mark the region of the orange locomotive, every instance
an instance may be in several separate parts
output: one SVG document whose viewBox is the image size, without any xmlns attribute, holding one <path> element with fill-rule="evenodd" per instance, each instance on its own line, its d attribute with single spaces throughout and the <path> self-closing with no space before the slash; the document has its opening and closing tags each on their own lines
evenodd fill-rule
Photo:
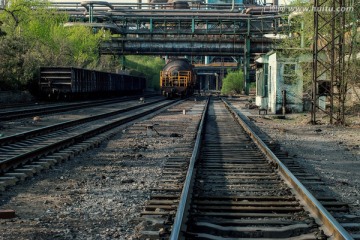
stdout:
<svg viewBox="0 0 360 240">
<path fill-rule="evenodd" d="M 193 67 L 187 59 L 171 59 L 163 68 L 163 69 L 160 73 L 160 87 L 163 95 L 169 98 L 178 97 L 183 97 L 191 95 L 193 93 L 196 80 L 196 76 L 193 70 Z"/>
</svg>

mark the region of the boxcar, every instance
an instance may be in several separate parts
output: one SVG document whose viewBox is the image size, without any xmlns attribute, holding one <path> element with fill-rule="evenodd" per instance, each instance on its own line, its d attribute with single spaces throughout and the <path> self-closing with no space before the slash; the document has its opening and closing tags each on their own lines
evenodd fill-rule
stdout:
<svg viewBox="0 0 360 240">
<path fill-rule="evenodd" d="M 40 74 L 39 85 L 41 94 L 44 96 L 55 99 L 79 98 L 90 97 L 113 96 L 120 95 L 127 95 L 141 93 L 146 87 L 146 78 L 124 74 L 119 74 L 99 71 L 72 67 L 40 67 Z"/>
</svg>

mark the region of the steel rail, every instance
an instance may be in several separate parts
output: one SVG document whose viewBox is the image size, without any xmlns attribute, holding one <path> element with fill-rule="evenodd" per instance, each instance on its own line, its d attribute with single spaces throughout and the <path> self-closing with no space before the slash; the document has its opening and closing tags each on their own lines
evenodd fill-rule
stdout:
<svg viewBox="0 0 360 240">
<path fill-rule="evenodd" d="M 1 105 L 2 109 L 7 109 L 22 107 L 33 107 L 35 105 L 37 106 L 46 105 L 50 103 L 43 102 L 39 101 L 41 102 L 32 101 L 31 102 L 23 103 L 2 103 Z M 0 113 L 2 113 L 1 111 Z"/>
<path fill-rule="evenodd" d="M 42 155 L 46 155 L 50 152 L 52 152 L 85 140 L 96 135 L 110 130 L 121 125 L 137 119 L 139 118 L 155 112 L 156 111 L 178 102 L 179 100 L 169 102 L 159 106 L 150 109 L 136 114 L 128 117 L 123 118 L 90 130 L 84 132 L 76 135 L 48 145 L 43 147 L 38 148 L 20 155 L 1 161 L 0 162 L 0 174 L 5 172 L 12 168 L 30 161 L 35 158 Z"/>
<path fill-rule="evenodd" d="M 87 102 L 77 103 L 66 105 L 59 105 L 46 107 L 46 106 L 41 108 L 37 107 L 35 109 L 34 105 L 33 105 L 28 108 L 16 111 L 13 110 L 9 111 L 4 111 L 0 112 L 0 121 L 3 121 L 16 119 L 25 117 L 34 116 L 37 114 L 48 114 L 74 110 L 79 109 L 83 107 L 93 107 L 102 105 L 107 104 L 111 104 L 119 102 L 125 102 L 125 101 L 138 99 L 141 95 L 137 96 L 136 96 L 119 99 L 112 99 L 102 100 L 94 102 Z M 19 108 L 22 105 L 18 105 Z M 150 96 L 154 96 L 156 95 L 152 95 Z"/>
<path fill-rule="evenodd" d="M 129 111 L 134 110 L 141 107 L 151 105 L 162 101 L 164 100 L 158 100 L 156 101 L 143 104 L 140 106 L 135 106 L 118 110 L 106 113 L 104 113 L 80 119 L 68 121 L 37 129 L 12 135 L 7 137 L 4 137 L 0 138 L 0 146 L 7 144 L 9 144 L 22 140 L 27 139 L 33 136 L 37 136 L 48 133 L 52 131 L 58 130 L 88 122 L 115 115 Z"/>
<path fill-rule="evenodd" d="M 190 193 L 191 187 L 193 180 L 194 174 L 194 169 L 195 163 L 200 153 L 200 146 L 204 125 L 205 120 L 208 109 L 210 98 L 208 98 L 205 107 L 203 111 L 201 120 L 198 129 L 199 129 L 197 133 L 193 152 L 190 161 L 188 169 L 181 196 L 174 222 L 171 233 L 170 240 L 178 240 L 180 236 L 181 227 L 186 218 L 186 213 L 188 205 L 188 201 L 190 200 Z"/>
<path fill-rule="evenodd" d="M 250 127 L 246 122 L 246 118 L 243 114 L 232 107 L 227 101 L 222 98 L 222 100 L 226 106 L 234 116 L 239 123 L 249 135 L 253 141 L 257 144 L 259 148 L 262 152 L 268 159 L 276 164 L 281 175 L 286 181 L 286 183 L 292 187 L 303 202 L 309 209 L 312 215 L 318 218 L 323 224 L 324 232 L 335 239 L 340 240 L 349 240 L 354 239 L 335 219 L 324 207 L 305 187 L 277 157 L 256 134 Z"/>
<path fill-rule="evenodd" d="M 35 114 L 46 113 L 52 113 L 57 112 L 62 110 L 67 111 L 76 109 L 87 105 L 91 106 L 102 105 L 104 101 L 103 100 L 93 104 L 96 104 L 94 105 L 90 105 L 91 102 L 75 103 L 76 104 L 63 105 L 47 106 L 39 108 L 37 105 L 25 106 L 27 108 L 25 109 L 6 111 L 1 111 L 0 114 L 0 121 L 12 120 L 13 119 L 31 116 L 35 116 Z M 16 106 L 21 108 L 21 105 Z"/>
</svg>

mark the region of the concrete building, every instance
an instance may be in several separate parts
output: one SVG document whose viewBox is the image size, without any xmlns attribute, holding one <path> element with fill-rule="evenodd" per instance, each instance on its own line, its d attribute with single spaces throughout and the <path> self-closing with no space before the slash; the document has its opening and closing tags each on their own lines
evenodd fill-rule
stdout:
<svg viewBox="0 0 360 240">
<path fill-rule="evenodd" d="M 261 109 L 265 109 L 271 113 L 283 113 L 283 111 L 290 112 L 303 112 L 303 103 L 302 99 L 303 91 L 303 79 L 301 66 L 299 62 L 299 58 L 289 58 L 282 56 L 277 52 L 270 52 L 256 59 L 257 66 L 256 75 L 256 104 Z"/>
</svg>

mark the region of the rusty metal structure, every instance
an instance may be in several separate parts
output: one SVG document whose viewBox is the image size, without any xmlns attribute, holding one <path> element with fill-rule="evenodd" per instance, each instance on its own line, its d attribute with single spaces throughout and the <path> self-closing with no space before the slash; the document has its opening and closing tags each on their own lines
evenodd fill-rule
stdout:
<svg viewBox="0 0 360 240">
<path fill-rule="evenodd" d="M 66 26 L 71 26 L 79 24 L 99 29 L 104 28 L 109 29 L 113 34 L 112 40 L 104 43 L 100 46 L 102 54 L 123 56 L 128 54 L 186 56 L 190 57 L 197 56 L 233 56 L 241 61 L 246 79 L 245 90 L 249 88 L 250 76 L 250 63 L 256 54 L 268 52 L 272 47 L 272 40 L 263 36 L 267 34 L 275 34 L 281 30 L 281 16 L 276 8 L 260 4 L 253 0 L 247 0 L 240 4 L 207 4 L 201 1 L 154 1 L 147 3 L 111 3 L 103 1 L 84 1 L 80 3 L 52 3 L 52 7 L 62 11 L 66 11 L 72 19 Z"/>
<path fill-rule="evenodd" d="M 330 124 L 345 124 L 344 118 L 345 107 L 344 105 L 346 93 L 346 83 L 344 78 L 345 62 L 345 47 L 344 43 L 345 21 L 345 0 L 314 0 L 314 32 L 313 55 L 313 71 L 312 94 L 312 100 L 311 123 L 315 125 L 318 121 L 316 116 L 319 109 L 328 115 L 330 119 Z M 323 107 L 319 106 L 319 101 L 322 97 L 323 103 Z M 327 107 L 326 99 L 329 99 L 329 106 Z"/>
<path fill-rule="evenodd" d="M 68 23 L 67 26 L 80 24 L 98 28 L 106 28 L 111 30 L 113 34 L 118 36 L 101 46 L 101 53 L 106 54 L 139 54 L 143 55 L 150 54 L 186 55 L 193 56 L 205 55 L 216 56 L 247 56 L 251 54 L 268 52 L 271 47 L 272 40 L 265 38 L 264 34 L 278 32 L 280 15 L 270 8 L 254 5 L 237 6 L 233 9 L 217 9 L 216 7 L 198 3 L 193 3 L 187 8 L 170 8 L 169 3 L 131 4 L 121 5 L 111 4 L 101 1 L 85 1 L 79 6 L 66 9 L 70 15 L 73 22 Z"/>
</svg>

